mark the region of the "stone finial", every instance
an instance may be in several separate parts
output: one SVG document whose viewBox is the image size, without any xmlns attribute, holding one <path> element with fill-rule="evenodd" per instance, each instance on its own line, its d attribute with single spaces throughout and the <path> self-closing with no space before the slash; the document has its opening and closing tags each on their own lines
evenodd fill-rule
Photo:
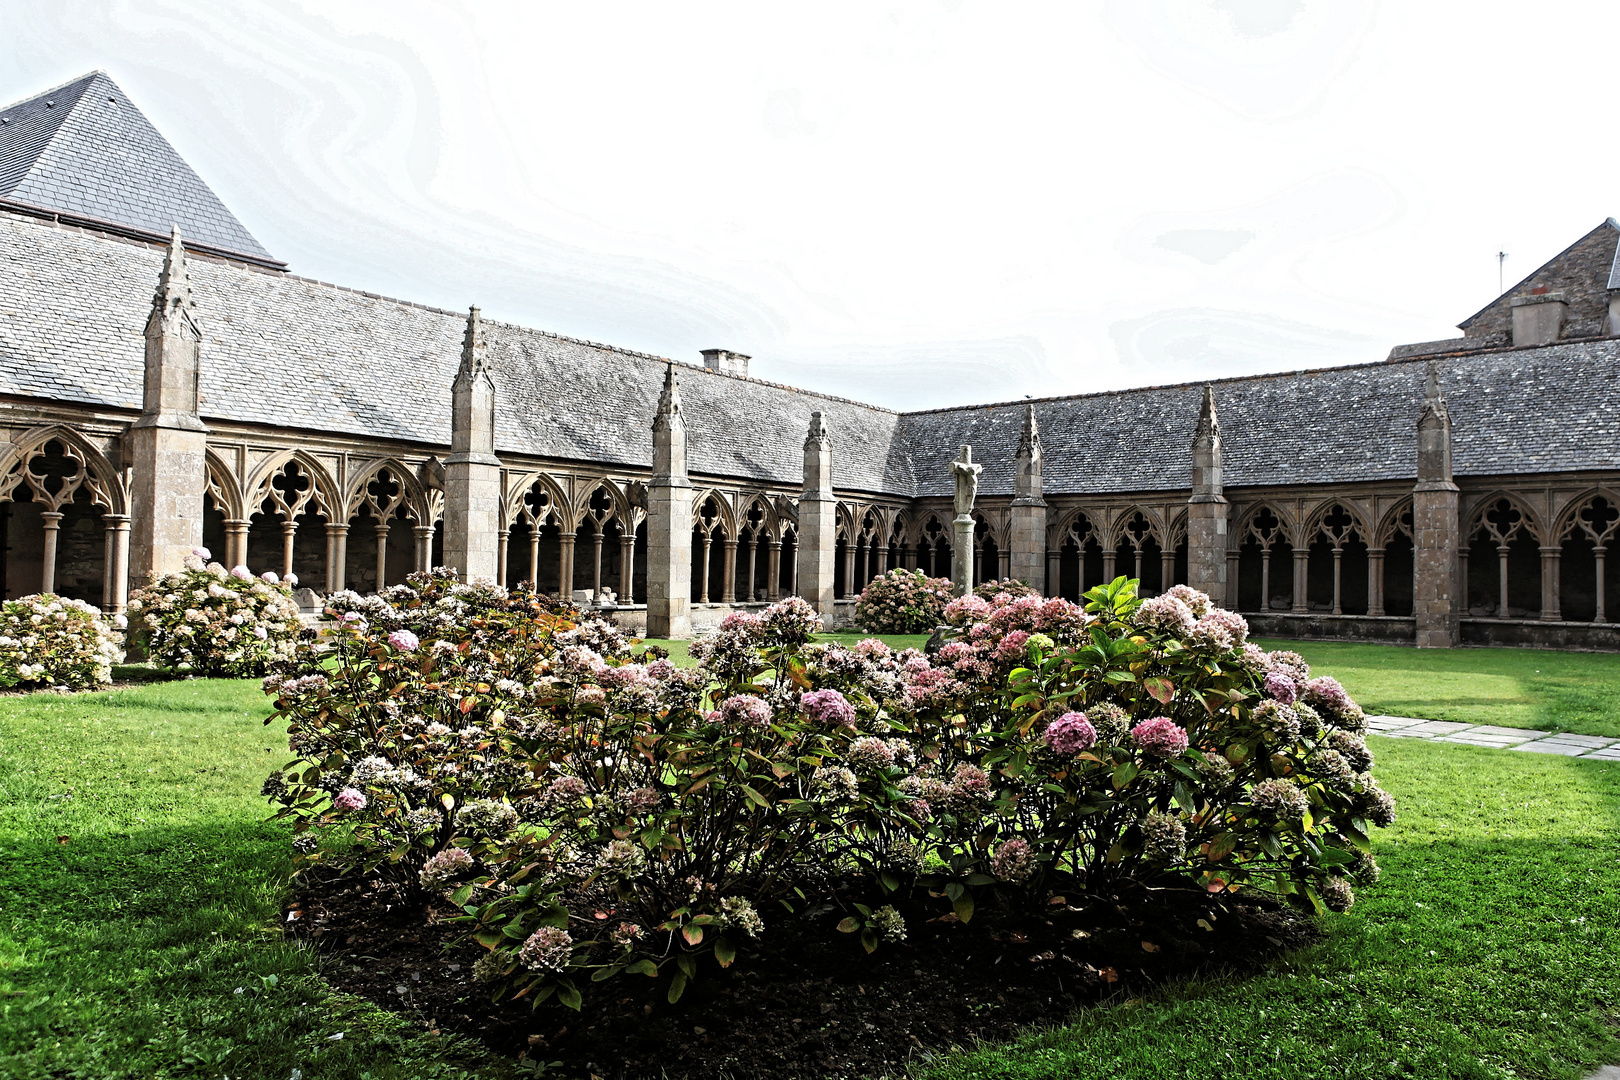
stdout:
<svg viewBox="0 0 1620 1080">
<path fill-rule="evenodd" d="M 154 295 L 153 306 L 147 327 L 147 334 L 176 334 L 191 340 L 200 340 L 200 329 L 196 320 L 195 305 L 187 265 L 186 254 L 179 227 L 175 224 Z"/>
<path fill-rule="evenodd" d="M 1219 424 L 1215 405 L 1212 385 L 1206 384 L 1204 388 L 1196 431 L 1196 438 L 1219 437 Z"/>
<path fill-rule="evenodd" d="M 475 305 L 470 307 L 464 335 L 460 368 L 463 373 L 474 374 L 488 371 L 487 344 L 486 336 L 482 325 L 480 309 Z"/>
<path fill-rule="evenodd" d="M 1205 384 L 1192 446 L 1192 502 L 1224 502 L 1223 455 L 1222 441 L 1212 385 Z"/>
<path fill-rule="evenodd" d="M 1437 364 L 1432 360 L 1426 365 L 1424 399 L 1418 422 L 1418 454 L 1417 469 L 1420 488 L 1427 484 L 1450 487 L 1452 483 L 1451 434 L 1452 425 L 1447 405 L 1441 388 Z"/>
<path fill-rule="evenodd" d="M 805 449 L 824 446 L 831 445 L 824 415 L 821 411 L 814 411 L 811 415 Z"/>
<path fill-rule="evenodd" d="M 1033 404 L 1027 406 L 1016 458 L 1016 481 L 1014 505 L 1043 505 L 1043 454 L 1038 422 Z"/>
<path fill-rule="evenodd" d="M 673 363 L 668 363 L 666 370 L 666 375 L 658 402 L 653 423 L 653 431 L 665 430 L 674 422 L 684 423 L 682 412 L 682 403 Z"/>
</svg>

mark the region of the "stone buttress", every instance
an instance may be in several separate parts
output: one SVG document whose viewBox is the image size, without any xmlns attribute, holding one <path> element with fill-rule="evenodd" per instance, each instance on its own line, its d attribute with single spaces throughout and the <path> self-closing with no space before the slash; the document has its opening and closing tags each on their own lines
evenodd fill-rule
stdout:
<svg viewBox="0 0 1620 1080">
<path fill-rule="evenodd" d="M 1452 477 L 1451 418 L 1440 388 L 1437 366 L 1431 361 L 1427 367 L 1424 404 L 1418 422 L 1418 479 L 1413 491 L 1414 575 L 1414 608 L 1417 647 L 1449 648 L 1459 644 L 1458 568 L 1459 564 L 1459 490 Z"/>
<path fill-rule="evenodd" d="M 666 375 L 653 423 L 653 472 L 647 491 L 647 636 L 658 638 L 682 639 L 691 637 L 690 601 L 692 561 L 692 489 L 687 473 L 686 430 L 673 363 L 666 368 Z"/>
<path fill-rule="evenodd" d="M 1224 495 L 1221 437 L 1212 386 L 1205 385 L 1192 447 L 1192 493 L 1188 501 L 1187 534 L 1188 548 L 1187 585 L 1206 593 L 1218 604 L 1237 607 L 1236 597 L 1229 590 L 1228 559 L 1228 502 Z"/>
<path fill-rule="evenodd" d="M 494 452 L 495 418 L 495 385 L 488 365 L 487 346 L 478 307 L 469 310 L 460 365 L 452 389 L 451 454 L 445 459 L 444 562 L 458 570 L 464 580 L 495 577 L 498 571 L 501 485 L 501 462 Z"/>
<path fill-rule="evenodd" d="M 1042 462 L 1043 456 L 1038 424 L 1033 404 L 1026 407 L 1023 429 L 1017 449 L 1015 497 L 1011 504 L 1009 545 L 1010 549 L 1009 576 L 1032 586 L 1044 593 L 1049 592 L 1049 583 L 1045 580 L 1046 564 L 1046 529 L 1047 505 L 1043 496 Z"/>
<path fill-rule="evenodd" d="M 798 593 L 821 614 L 828 629 L 833 625 L 834 603 L 834 572 L 837 519 L 837 502 L 833 494 L 830 440 L 823 412 L 812 412 L 804 448 L 803 485 L 799 506 L 798 559 Z"/>
<path fill-rule="evenodd" d="M 144 584 L 150 577 L 182 570 L 185 556 L 202 544 L 207 470 L 207 430 L 199 418 L 199 373 L 201 334 L 178 225 L 173 231 L 146 326 L 142 413 L 128 432 L 127 457 L 132 473 L 129 568 L 137 584 Z M 129 579 L 115 572 L 115 589 L 121 592 Z"/>
</svg>

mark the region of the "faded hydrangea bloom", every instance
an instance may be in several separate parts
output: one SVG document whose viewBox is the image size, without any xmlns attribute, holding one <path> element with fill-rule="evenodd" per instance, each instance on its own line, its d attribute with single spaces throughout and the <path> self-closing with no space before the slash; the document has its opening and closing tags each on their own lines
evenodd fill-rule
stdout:
<svg viewBox="0 0 1620 1080">
<path fill-rule="evenodd" d="M 849 802 L 855 800 L 859 793 L 857 777 L 850 769 L 839 766 L 820 766 L 812 773 L 812 785 L 824 792 L 828 801 L 834 803 Z"/>
<path fill-rule="evenodd" d="M 1138 626 L 1156 629 L 1179 638 L 1189 635 L 1196 621 L 1190 608 L 1177 597 L 1165 594 L 1143 601 L 1133 617 Z"/>
<path fill-rule="evenodd" d="M 1307 761 L 1307 767 L 1311 773 L 1329 787 L 1345 791 L 1356 783 L 1356 774 L 1342 754 L 1332 749 L 1321 749 L 1312 754 Z"/>
<path fill-rule="evenodd" d="M 893 750 L 883 740 L 870 736 L 864 736 L 857 739 L 851 744 L 846 756 L 849 765 L 859 773 L 875 773 L 892 767 L 895 763 Z"/>
<path fill-rule="evenodd" d="M 1318 890 L 1323 902 L 1333 912 L 1344 912 L 1354 904 L 1355 897 L 1350 883 L 1343 877 L 1330 877 L 1321 883 Z"/>
<path fill-rule="evenodd" d="M 617 880 L 626 881 L 634 879 L 644 873 L 648 865 L 646 855 L 640 846 L 628 840 L 613 840 L 601 853 L 599 863 L 601 872 L 604 876 Z"/>
<path fill-rule="evenodd" d="M 1195 770 L 1206 783 L 1215 787 L 1224 787 L 1232 782 L 1236 773 L 1229 761 L 1219 751 L 1210 751 L 1203 754 L 1194 764 Z"/>
<path fill-rule="evenodd" d="M 832 689 L 824 689 L 804 694 L 800 699 L 800 707 L 807 717 L 817 723 L 832 727 L 853 726 L 856 717 L 855 711 L 842 693 Z"/>
<path fill-rule="evenodd" d="M 615 946 L 622 949 L 628 949 L 643 937 L 644 931 L 639 925 L 626 921 L 618 924 L 609 934 L 609 940 Z"/>
<path fill-rule="evenodd" d="M 1256 785 L 1250 794 L 1250 801 L 1256 808 L 1272 812 L 1281 820 L 1300 821 L 1309 808 L 1309 801 L 1304 791 L 1295 785 L 1281 779 L 1271 778 L 1262 781 Z"/>
<path fill-rule="evenodd" d="M 1195 618 L 1203 618 L 1211 611 L 1212 601 L 1209 595 L 1188 585 L 1182 584 L 1177 584 L 1164 591 L 1164 596 L 1171 597 L 1180 601 L 1186 605 Z"/>
<path fill-rule="evenodd" d="M 1377 883 L 1381 876 L 1381 870 L 1371 852 L 1356 851 L 1356 861 L 1350 866 L 1350 877 L 1358 884 L 1365 886 L 1371 886 Z"/>
<path fill-rule="evenodd" d="M 1105 702 L 1088 706 L 1085 715 L 1097 733 L 1099 743 L 1112 746 L 1122 744 L 1131 728 L 1129 715 L 1124 709 L 1114 704 Z"/>
<path fill-rule="evenodd" d="M 758 938 L 763 931 L 765 925 L 753 906 L 746 898 L 734 896 L 721 900 L 721 913 L 718 920 L 723 929 L 737 929 L 751 938 Z"/>
<path fill-rule="evenodd" d="M 1069 712 L 1062 715 L 1048 725 L 1042 736 L 1046 744 L 1054 753 L 1071 756 L 1092 748 L 1098 741 L 1098 733 L 1084 713 Z"/>
<path fill-rule="evenodd" d="M 1027 842 L 1022 839 L 1016 838 L 1005 842 L 998 847 L 991 861 L 991 871 L 994 876 L 1004 881 L 1021 883 L 1026 881 L 1036 873 L 1037 864 L 1032 850 Z"/>
<path fill-rule="evenodd" d="M 874 930 L 880 939 L 893 943 L 903 942 L 906 938 L 906 929 L 903 917 L 893 905 L 885 905 L 873 911 L 871 921 Z"/>
<path fill-rule="evenodd" d="M 1167 717 L 1154 717 L 1140 723 L 1131 730 L 1132 739 L 1147 753 L 1164 758 L 1176 757 L 1183 753 L 1189 745 L 1187 732 Z"/>
<path fill-rule="evenodd" d="M 1186 835 L 1185 827 L 1178 816 L 1154 810 L 1146 816 L 1141 825 L 1144 842 L 1144 857 L 1152 862 L 1167 863 L 1179 861 L 1185 853 Z"/>
<path fill-rule="evenodd" d="M 1393 796 L 1376 785 L 1369 774 L 1362 774 L 1357 778 L 1363 789 L 1355 796 L 1355 812 L 1376 826 L 1385 827 L 1392 825 L 1396 817 L 1395 801 Z"/>
<path fill-rule="evenodd" d="M 1356 773 L 1368 772 L 1374 764 L 1373 756 L 1363 737 L 1353 733 L 1341 730 L 1332 730 L 1327 735 L 1327 744 L 1342 755 Z"/>
<path fill-rule="evenodd" d="M 471 976 L 475 983 L 484 984 L 494 982 L 504 977 L 509 961 L 507 957 L 499 951 L 493 950 L 486 953 L 475 962 L 471 970 Z"/>
<path fill-rule="evenodd" d="M 1252 711 L 1252 719 L 1272 743 L 1285 747 L 1295 745 L 1301 736 L 1300 722 L 1295 708 L 1278 700 L 1265 700 Z"/>
<path fill-rule="evenodd" d="M 916 874 L 922 871 L 925 861 L 925 852 L 917 845 L 904 840 L 894 840 L 885 849 L 885 866 L 902 874 Z"/>
<path fill-rule="evenodd" d="M 345 788 L 333 798 L 333 804 L 336 808 L 347 811 L 356 811 L 364 809 L 368 801 L 366 796 L 362 792 L 352 788 Z"/>
<path fill-rule="evenodd" d="M 429 890 L 441 888 L 457 877 L 470 871 L 474 865 L 474 861 L 470 853 L 461 848 L 451 847 L 439 852 L 428 860 L 420 873 L 419 878 L 422 887 Z"/>
<path fill-rule="evenodd" d="M 518 814 L 510 805 L 496 799 L 477 799 L 464 804 L 456 814 L 457 825 L 469 832 L 496 838 L 507 836 L 517 827 Z"/>
<path fill-rule="evenodd" d="M 724 700 L 718 711 L 720 720 L 726 727 L 739 730 L 762 730 L 770 727 L 773 719 L 770 705 L 758 696 L 750 695 L 734 695 Z"/>
<path fill-rule="evenodd" d="M 542 927 L 534 932 L 524 943 L 519 952 L 519 958 L 523 965 L 531 970 L 557 974 L 566 970 L 570 962 L 573 940 L 567 931 L 557 927 Z"/>
</svg>

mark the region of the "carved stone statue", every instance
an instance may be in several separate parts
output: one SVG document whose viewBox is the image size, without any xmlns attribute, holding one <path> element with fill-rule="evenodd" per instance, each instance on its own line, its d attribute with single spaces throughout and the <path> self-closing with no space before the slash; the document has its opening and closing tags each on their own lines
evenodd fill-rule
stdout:
<svg viewBox="0 0 1620 1080">
<path fill-rule="evenodd" d="M 962 445 L 959 458 L 951 461 L 951 469 L 955 482 L 954 508 L 957 518 L 971 517 L 975 502 L 979 476 L 982 472 L 983 466 L 972 461 L 971 445 Z"/>
</svg>

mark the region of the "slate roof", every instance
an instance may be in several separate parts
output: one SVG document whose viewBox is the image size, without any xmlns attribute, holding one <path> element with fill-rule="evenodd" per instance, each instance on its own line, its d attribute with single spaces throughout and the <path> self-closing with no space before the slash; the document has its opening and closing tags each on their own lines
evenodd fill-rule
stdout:
<svg viewBox="0 0 1620 1080">
<path fill-rule="evenodd" d="M 189 266 L 203 338 L 202 417 L 445 446 L 450 438 L 449 390 L 459 362 L 465 316 L 300 278 L 213 260 L 192 259 Z M 0 394 L 43 397 L 133 409 L 140 409 L 144 327 L 162 260 L 159 249 L 0 213 Z M 668 360 L 484 320 L 497 393 L 497 450 L 615 465 L 651 467 L 651 421 Z M 915 487 L 896 412 L 684 365 L 678 369 L 688 429 L 689 468 L 696 473 L 797 485 L 802 479 L 802 446 L 812 410 L 823 410 L 834 433 L 834 482 L 844 490 L 907 494 Z"/>
<path fill-rule="evenodd" d="M 1224 483 L 1231 487 L 1413 479 L 1416 474 L 1416 422 L 1421 408 L 1425 361 L 1397 360 L 1354 366 L 1215 380 L 1214 391 L 1223 440 Z M 1620 340 L 1610 339 L 1445 357 L 1436 361 L 1453 423 L 1453 469 L 1456 476 L 1620 469 Z M 1190 488 L 1190 451 L 1203 383 L 1195 383 L 1034 401 L 1043 439 L 1045 491 L 1085 493 L 1180 490 Z M 966 442 L 985 467 L 979 486 L 982 494 L 1013 494 L 1015 457 L 1026 401 L 906 414 L 903 423 L 921 496 L 950 496 L 948 462 Z"/>
<path fill-rule="evenodd" d="M 98 71 L 0 110 L 0 200 L 120 229 L 145 238 L 166 238 L 176 222 L 191 246 L 275 267 L 282 266 L 264 249 L 108 75 Z"/>
</svg>

